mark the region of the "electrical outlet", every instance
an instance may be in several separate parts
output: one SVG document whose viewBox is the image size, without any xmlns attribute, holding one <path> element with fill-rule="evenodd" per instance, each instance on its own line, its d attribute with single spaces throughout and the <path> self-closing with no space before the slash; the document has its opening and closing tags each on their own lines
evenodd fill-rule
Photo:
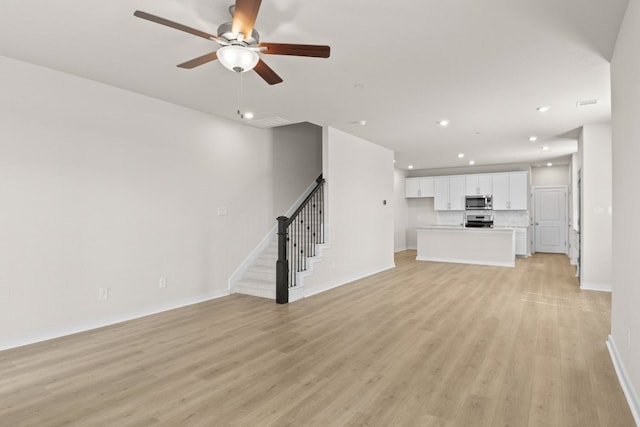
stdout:
<svg viewBox="0 0 640 427">
<path fill-rule="evenodd" d="M 220 216 L 227 216 L 228 214 L 228 207 L 218 207 L 217 210 L 217 215 Z"/>
<path fill-rule="evenodd" d="M 98 293 L 98 297 L 100 301 L 103 301 L 108 300 L 109 296 L 109 288 L 99 288 Z"/>
<path fill-rule="evenodd" d="M 158 285 L 160 289 L 162 289 L 166 288 L 167 284 L 167 282 L 166 277 L 161 277 L 159 280 L 159 285 Z"/>
</svg>

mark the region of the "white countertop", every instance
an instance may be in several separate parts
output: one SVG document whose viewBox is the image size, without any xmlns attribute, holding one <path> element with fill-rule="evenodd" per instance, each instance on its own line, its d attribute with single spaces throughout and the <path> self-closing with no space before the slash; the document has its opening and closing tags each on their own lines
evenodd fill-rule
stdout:
<svg viewBox="0 0 640 427">
<path fill-rule="evenodd" d="M 478 232 L 510 232 L 514 231 L 519 228 L 527 228 L 525 227 L 491 227 L 493 228 L 464 227 L 460 225 L 430 225 L 424 226 L 416 227 L 416 230 L 442 230 Z"/>
</svg>

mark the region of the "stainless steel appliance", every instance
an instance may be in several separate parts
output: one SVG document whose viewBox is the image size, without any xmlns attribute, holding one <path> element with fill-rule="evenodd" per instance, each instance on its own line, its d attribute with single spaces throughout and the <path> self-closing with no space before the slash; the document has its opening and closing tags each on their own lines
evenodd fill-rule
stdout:
<svg viewBox="0 0 640 427">
<path fill-rule="evenodd" d="M 467 213 L 465 221 L 465 227 L 472 228 L 492 228 L 494 223 L 494 219 L 493 214 L 473 214 Z"/>
<path fill-rule="evenodd" d="M 492 210 L 492 195 L 471 195 L 465 197 L 466 210 Z"/>
</svg>

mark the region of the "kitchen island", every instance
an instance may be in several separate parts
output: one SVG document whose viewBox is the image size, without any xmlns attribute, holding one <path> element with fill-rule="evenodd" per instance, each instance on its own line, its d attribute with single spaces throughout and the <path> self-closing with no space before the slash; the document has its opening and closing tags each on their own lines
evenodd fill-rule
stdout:
<svg viewBox="0 0 640 427">
<path fill-rule="evenodd" d="M 434 225 L 434 226 L 417 227 L 417 260 L 456 263 L 511 267 L 515 267 L 515 229 L 506 227 L 484 228 L 467 228 L 460 226 L 450 226 Z"/>
</svg>

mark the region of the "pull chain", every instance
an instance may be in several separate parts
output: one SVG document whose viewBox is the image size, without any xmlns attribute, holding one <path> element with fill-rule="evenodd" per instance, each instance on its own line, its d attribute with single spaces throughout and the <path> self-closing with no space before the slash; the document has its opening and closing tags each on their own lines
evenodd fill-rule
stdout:
<svg viewBox="0 0 640 427">
<path fill-rule="evenodd" d="M 242 119 L 244 118 L 243 114 L 241 111 L 241 105 L 240 107 L 242 93 L 243 85 L 243 83 L 242 72 L 238 72 L 239 78 L 239 87 L 237 99 L 237 115 Z"/>
</svg>

